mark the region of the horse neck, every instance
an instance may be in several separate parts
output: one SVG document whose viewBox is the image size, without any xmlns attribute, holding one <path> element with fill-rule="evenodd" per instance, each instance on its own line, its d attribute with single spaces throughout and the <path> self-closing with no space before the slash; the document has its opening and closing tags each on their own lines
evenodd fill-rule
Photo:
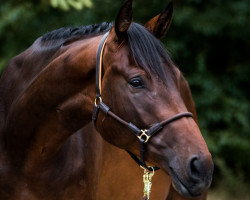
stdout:
<svg viewBox="0 0 250 200">
<path fill-rule="evenodd" d="M 95 64 L 96 52 L 101 36 L 77 41 L 66 46 L 62 46 L 56 53 L 51 60 L 30 82 L 23 90 L 12 104 L 5 121 L 4 133 L 8 150 L 15 161 L 21 164 L 25 150 L 29 144 L 32 153 L 28 157 L 29 160 L 34 160 L 41 153 L 38 147 L 46 147 L 46 151 L 43 152 L 53 156 L 53 152 L 58 150 L 63 143 L 76 131 L 90 121 L 93 107 L 93 102 L 95 94 Z M 36 51 L 31 53 L 36 56 L 41 60 L 49 55 L 44 54 L 44 46 L 41 54 L 41 49 L 38 45 L 30 49 Z M 30 54 L 25 54 L 26 58 L 23 58 L 24 61 L 30 60 L 28 67 L 37 63 L 29 58 Z M 9 68 L 21 67 L 10 65 Z"/>
</svg>

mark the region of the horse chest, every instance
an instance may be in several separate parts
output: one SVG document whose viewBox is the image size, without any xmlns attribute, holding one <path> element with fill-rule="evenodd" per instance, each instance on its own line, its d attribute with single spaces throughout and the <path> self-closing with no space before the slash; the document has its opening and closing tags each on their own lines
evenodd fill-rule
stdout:
<svg viewBox="0 0 250 200">
<path fill-rule="evenodd" d="M 93 156 L 93 152 L 98 153 L 98 148 L 93 149 L 93 147 L 86 144 L 84 145 L 83 139 L 87 143 L 90 138 L 86 137 L 82 138 L 80 133 L 76 133 L 71 139 L 67 141 L 52 161 L 44 165 L 45 166 L 42 170 L 40 169 L 28 172 L 24 172 L 25 170 L 16 169 L 14 166 L 1 162 L 0 169 L 0 199 L 7 200 L 50 200 L 78 200 L 84 197 L 89 200 L 96 200 L 98 169 L 96 160 L 99 157 Z M 92 167 L 86 167 L 86 161 L 93 163 Z M 90 149 L 87 152 L 85 148 Z M 93 133 L 92 135 L 89 137 L 93 137 Z M 26 167 L 20 167 L 24 169 Z"/>
</svg>

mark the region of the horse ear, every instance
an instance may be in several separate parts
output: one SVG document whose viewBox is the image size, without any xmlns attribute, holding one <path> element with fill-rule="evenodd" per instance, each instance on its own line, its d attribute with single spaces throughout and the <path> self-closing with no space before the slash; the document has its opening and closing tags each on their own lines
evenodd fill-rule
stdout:
<svg viewBox="0 0 250 200">
<path fill-rule="evenodd" d="M 123 40 L 126 33 L 129 28 L 131 23 L 132 23 L 132 0 L 126 0 L 122 6 L 117 16 L 114 27 L 115 29 L 116 36 L 117 36 L 119 41 Z"/>
<path fill-rule="evenodd" d="M 173 4 L 174 3 L 170 2 L 164 11 L 160 14 L 156 16 L 147 22 L 144 26 L 156 37 L 160 39 L 160 38 L 164 36 L 167 31 L 168 30 L 172 20 L 173 10 Z"/>
</svg>

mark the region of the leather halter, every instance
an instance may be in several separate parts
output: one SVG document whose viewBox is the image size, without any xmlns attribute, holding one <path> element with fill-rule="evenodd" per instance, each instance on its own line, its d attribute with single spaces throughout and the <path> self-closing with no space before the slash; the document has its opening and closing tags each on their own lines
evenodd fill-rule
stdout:
<svg viewBox="0 0 250 200">
<path fill-rule="evenodd" d="M 184 112 L 180 113 L 161 122 L 153 125 L 148 129 L 140 129 L 135 125 L 122 119 L 111 111 L 109 107 L 104 103 L 102 101 L 101 97 L 101 93 L 102 63 L 102 59 L 107 37 L 109 33 L 108 31 L 103 37 L 100 42 L 97 52 L 96 65 L 96 95 L 94 109 L 92 119 L 95 123 L 96 122 L 98 115 L 100 109 L 105 115 L 109 116 L 125 126 L 139 139 L 140 143 L 140 159 L 132 153 L 128 151 L 128 152 L 138 165 L 145 169 L 145 168 L 150 171 L 154 171 L 160 168 L 156 167 L 151 167 L 147 166 L 145 162 L 144 153 L 146 150 L 145 145 L 151 137 L 160 131 L 163 127 L 164 126 L 170 123 L 183 117 L 192 117 L 193 119 L 193 114 L 189 112 Z"/>
</svg>

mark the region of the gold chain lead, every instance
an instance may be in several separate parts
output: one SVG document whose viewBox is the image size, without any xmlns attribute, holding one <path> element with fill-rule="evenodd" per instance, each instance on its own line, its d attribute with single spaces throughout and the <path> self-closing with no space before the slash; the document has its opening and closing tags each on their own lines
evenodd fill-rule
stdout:
<svg viewBox="0 0 250 200">
<path fill-rule="evenodd" d="M 151 168 L 153 169 L 153 171 L 148 171 L 148 170 L 144 168 L 143 181 L 144 185 L 144 189 L 143 191 L 145 197 L 146 195 L 147 199 L 148 200 L 149 200 L 150 193 L 151 191 L 152 181 L 152 177 L 154 174 L 154 170 L 152 166 Z"/>
</svg>

